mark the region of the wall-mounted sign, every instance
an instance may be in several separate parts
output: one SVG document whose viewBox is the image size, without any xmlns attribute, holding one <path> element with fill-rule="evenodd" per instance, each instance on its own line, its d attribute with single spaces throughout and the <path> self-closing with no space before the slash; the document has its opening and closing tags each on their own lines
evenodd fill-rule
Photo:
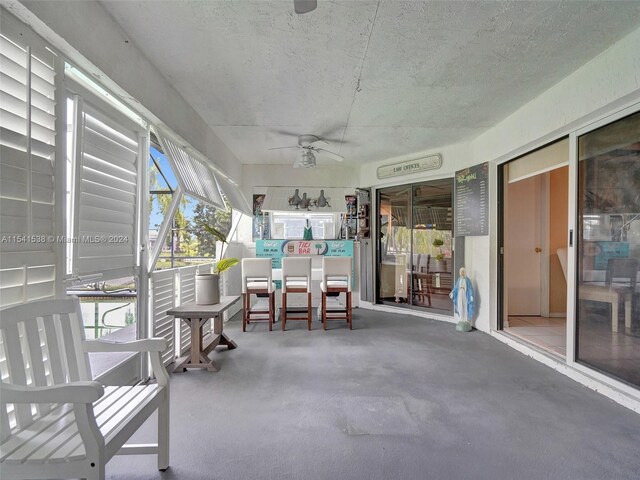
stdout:
<svg viewBox="0 0 640 480">
<path fill-rule="evenodd" d="M 459 171 L 455 172 L 454 195 L 454 233 L 455 237 L 468 236 L 477 236 L 488 235 L 488 215 L 489 211 L 488 194 L 488 163 L 484 163 Z"/>
<path fill-rule="evenodd" d="M 436 154 L 425 157 L 384 166 L 378 167 L 377 172 L 377 179 L 383 179 L 398 176 L 406 175 L 425 171 L 437 169 L 442 166 L 442 158 L 440 154 Z"/>
</svg>

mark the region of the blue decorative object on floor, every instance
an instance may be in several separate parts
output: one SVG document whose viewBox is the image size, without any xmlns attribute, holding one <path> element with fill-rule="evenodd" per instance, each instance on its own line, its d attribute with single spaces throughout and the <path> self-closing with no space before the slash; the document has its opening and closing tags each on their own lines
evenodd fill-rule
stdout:
<svg viewBox="0 0 640 480">
<path fill-rule="evenodd" d="M 459 272 L 460 275 L 453 289 L 449 295 L 454 304 L 454 313 L 459 320 L 456 326 L 457 331 L 467 332 L 472 330 L 472 325 L 470 320 L 473 318 L 474 310 L 474 296 L 472 283 L 466 275 L 466 271 L 463 266 Z"/>
</svg>

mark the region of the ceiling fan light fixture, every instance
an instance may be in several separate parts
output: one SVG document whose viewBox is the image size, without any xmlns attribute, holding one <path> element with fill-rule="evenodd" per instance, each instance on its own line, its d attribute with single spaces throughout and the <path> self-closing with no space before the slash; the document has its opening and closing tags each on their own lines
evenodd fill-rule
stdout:
<svg viewBox="0 0 640 480">
<path fill-rule="evenodd" d="M 310 151 L 307 151 L 303 165 L 307 168 L 315 167 L 316 165 L 316 158 L 314 154 Z"/>
<path fill-rule="evenodd" d="M 294 168 L 298 168 L 302 167 L 307 168 L 311 168 L 316 166 L 316 160 L 315 156 L 312 152 L 308 150 L 304 150 L 296 160 L 294 164 Z"/>
</svg>

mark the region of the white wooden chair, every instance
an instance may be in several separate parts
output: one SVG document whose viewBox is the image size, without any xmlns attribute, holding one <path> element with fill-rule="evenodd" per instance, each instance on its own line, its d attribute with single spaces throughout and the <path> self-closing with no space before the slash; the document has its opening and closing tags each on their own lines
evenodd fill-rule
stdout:
<svg viewBox="0 0 640 480">
<path fill-rule="evenodd" d="M 70 478 L 105 479 L 105 462 L 117 454 L 157 454 L 158 468 L 165 471 L 169 464 L 169 391 L 168 376 L 159 355 L 166 347 L 165 339 L 147 339 L 121 343 L 85 340 L 79 300 L 75 298 L 59 300 L 44 300 L 6 308 L 0 311 L 0 353 L 7 361 L 0 363 L 2 378 L 0 420 L 1 427 L 0 470 L 3 480 L 21 479 Z M 92 380 L 87 352 L 150 352 L 151 363 L 156 380 L 155 384 L 128 386 L 104 386 Z M 146 445 L 124 445 L 131 436 L 155 410 L 158 410 L 158 443 Z"/>
</svg>

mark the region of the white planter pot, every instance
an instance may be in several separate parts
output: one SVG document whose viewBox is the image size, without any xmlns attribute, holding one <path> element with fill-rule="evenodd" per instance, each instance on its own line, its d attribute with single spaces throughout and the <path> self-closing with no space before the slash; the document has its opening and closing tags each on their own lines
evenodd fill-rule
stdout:
<svg viewBox="0 0 640 480">
<path fill-rule="evenodd" d="M 196 274 L 196 284 L 195 286 L 196 290 L 195 294 L 196 298 L 196 304 L 201 305 L 209 305 L 218 304 L 220 300 L 219 274 L 207 273 Z"/>
</svg>

